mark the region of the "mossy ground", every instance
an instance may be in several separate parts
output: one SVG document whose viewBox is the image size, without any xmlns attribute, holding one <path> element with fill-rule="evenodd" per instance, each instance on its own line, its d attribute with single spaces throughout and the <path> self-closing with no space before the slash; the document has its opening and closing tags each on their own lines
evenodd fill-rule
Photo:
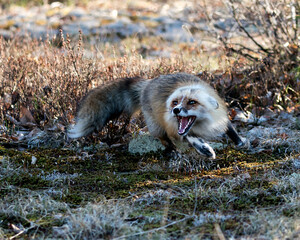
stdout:
<svg viewBox="0 0 300 240">
<path fill-rule="evenodd" d="M 74 151 L 65 149 L 27 149 L 22 151 L 0 147 L 2 175 L 0 183 L 2 196 L 7 196 L 6 201 L 13 201 L 9 196 L 13 196 L 24 189 L 35 192 L 49 192 L 52 199 L 68 206 L 73 210 L 92 202 L 106 201 L 110 199 L 129 201 L 134 210 L 130 213 L 126 221 L 133 222 L 137 225 L 142 225 L 142 229 L 147 238 L 164 235 L 168 237 L 181 238 L 186 234 L 211 239 L 216 233 L 216 226 L 219 226 L 226 236 L 239 236 L 245 234 L 245 223 L 251 224 L 247 215 L 254 210 L 267 209 L 276 209 L 287 203 L 286 196 L 293 189 L 287 188 L 282 193 L 276 188 L 279 178 L 294 173 L 294 169 L 291 162 L 286 159 L 288 153 L 282 153 L 278 151 L 250 154 L 245 151 L 236 150 L 230 146 L 222 150 L 217 151 L 218 158 L 199 171 L 191 171 L 187 168 L 176 170 L 169 167 L 167 163 L 172 160 L 169 155 L 163 152 L 141 155 L 132 155 L 123 147 L 87 152 Z M 21 217 L 10 213 L 1 213 L 0 218 L 1 227 L 6 236 L 13 236 L 12 224 L 16 225 L 21 224 L 25 229 L 34 221 L 39 227 L 39 232 L 51 236 L 53 227 L 61 227 L 66 221 L 55 219 L 54 213 L 42 218 L 40 213 L 30 211 Z M 295 207 L 290 209 L 285 207 L 282 215 L 292 218 L 299 217 L 299 213 Z M 171 222 L 170 226 L 156 231 L 151 231 Z M 198 224 L 196 219 L 203 215 L 203 220 Z M 31 236 L 32 232 L 28 231 L 22 237 Z M 66 210 L 55 212 L 64 215 Z M 36 162 L 32 162 L 33 157 L 37 158 Z M 299 154 L 294 156 L 299 159 Z"/>
</svg>

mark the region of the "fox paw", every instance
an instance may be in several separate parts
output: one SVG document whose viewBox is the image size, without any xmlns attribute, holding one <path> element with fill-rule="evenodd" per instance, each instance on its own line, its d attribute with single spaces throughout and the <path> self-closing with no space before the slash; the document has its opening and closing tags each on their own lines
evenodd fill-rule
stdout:
<svg viewBox="0 0 300 240">
<path fill-rule="evenodd" d="M 237 148 L 244 149 L 249 149 L 251 145 L 249 140 L 247 138 L 241 137 L 240 136 L 241 142 L 237 145 L 236 146 Z"/>
<path fill-rule="evenodd" d="M 215 159 L 216 157 L 216 155 L 213 149 L 210 145 L 200 138 L 187 136 L 187 139 L 190 143 L 196 150 L 199 154 L 203 155 L 212 159 Z"/>
</svg>

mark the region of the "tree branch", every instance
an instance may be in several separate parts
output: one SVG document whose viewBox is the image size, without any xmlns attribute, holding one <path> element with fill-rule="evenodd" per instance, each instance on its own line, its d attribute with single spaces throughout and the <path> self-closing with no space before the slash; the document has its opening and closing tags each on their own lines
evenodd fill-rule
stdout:
<svg viewBox="0 0 300 240">
<path fill-rule="evenodd" d="M 251 35 L 244 27 L 239 20 L 236 15 L 236 11 L 233 5 L 233 4 L 232 0 L 228 1 L 230 2 L 231 6 L 234 19 L 237 23 L 239 27 L 249 38 L 251 40 L 264 52 L 268 54 L 270 53 L 268 49 L 265 48 L 254 39 Z"/>
</svg>

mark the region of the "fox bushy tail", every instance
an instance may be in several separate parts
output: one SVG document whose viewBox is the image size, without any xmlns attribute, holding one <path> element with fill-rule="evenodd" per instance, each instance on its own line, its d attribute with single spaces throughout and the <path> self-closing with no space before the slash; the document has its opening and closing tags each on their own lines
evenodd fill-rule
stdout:
<svg viewBox="0 0 300 240">
<path fill-rule="evenodd" d="M 117 118 L 123 113 L 129 117 L 141 107 L 140 99 L 141 92 L 146 82 L 146 80 L 139 78 L 125 78 L 107 85 L 98 87 L 92 90 L 82 99 L 77 112 L 75 120 L 76 121 L 75 125 L 68 129 L 68 136 L 71 138 L 77 138 L 91 134 L 95 130 L 100 131 L 108 121 Z"/>
</svg>

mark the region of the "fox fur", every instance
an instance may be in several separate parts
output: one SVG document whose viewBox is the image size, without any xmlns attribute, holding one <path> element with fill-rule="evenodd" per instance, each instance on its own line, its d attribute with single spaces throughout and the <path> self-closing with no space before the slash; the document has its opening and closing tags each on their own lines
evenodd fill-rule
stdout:
<svg viewBox="0 0 300 240">
<path fill-rule="evenodd" d="M 187 141 L 201 154 L 211 158 L 215 158 L 215 152 L 204 139 L 212 139 L 225 132 L 237 145 L 243 145 L 243 141 L 238 135 L 228 119 L 226 106 L 224 102 L 218 95 L 212 87 L 196 76 L 184 73 L 176 73 L 178 74 L 162 75 L 151 80 L 147 80 L 139 78 L 126 78 L 110 84 L 93 89 L 82 100 L 76 116 L 76 123 L 68 131 L 69 138 L 77 138 L 90 134 L 95 130 L 100 131 L 109 120 L 116 118 L 123 114 L 129 117 L 138 110 L 141 109 L 148 127 L 150 134 L 161 140 L 164 145 L 174 147 L 173 142 L 177 140 Z"/>
</svg>

